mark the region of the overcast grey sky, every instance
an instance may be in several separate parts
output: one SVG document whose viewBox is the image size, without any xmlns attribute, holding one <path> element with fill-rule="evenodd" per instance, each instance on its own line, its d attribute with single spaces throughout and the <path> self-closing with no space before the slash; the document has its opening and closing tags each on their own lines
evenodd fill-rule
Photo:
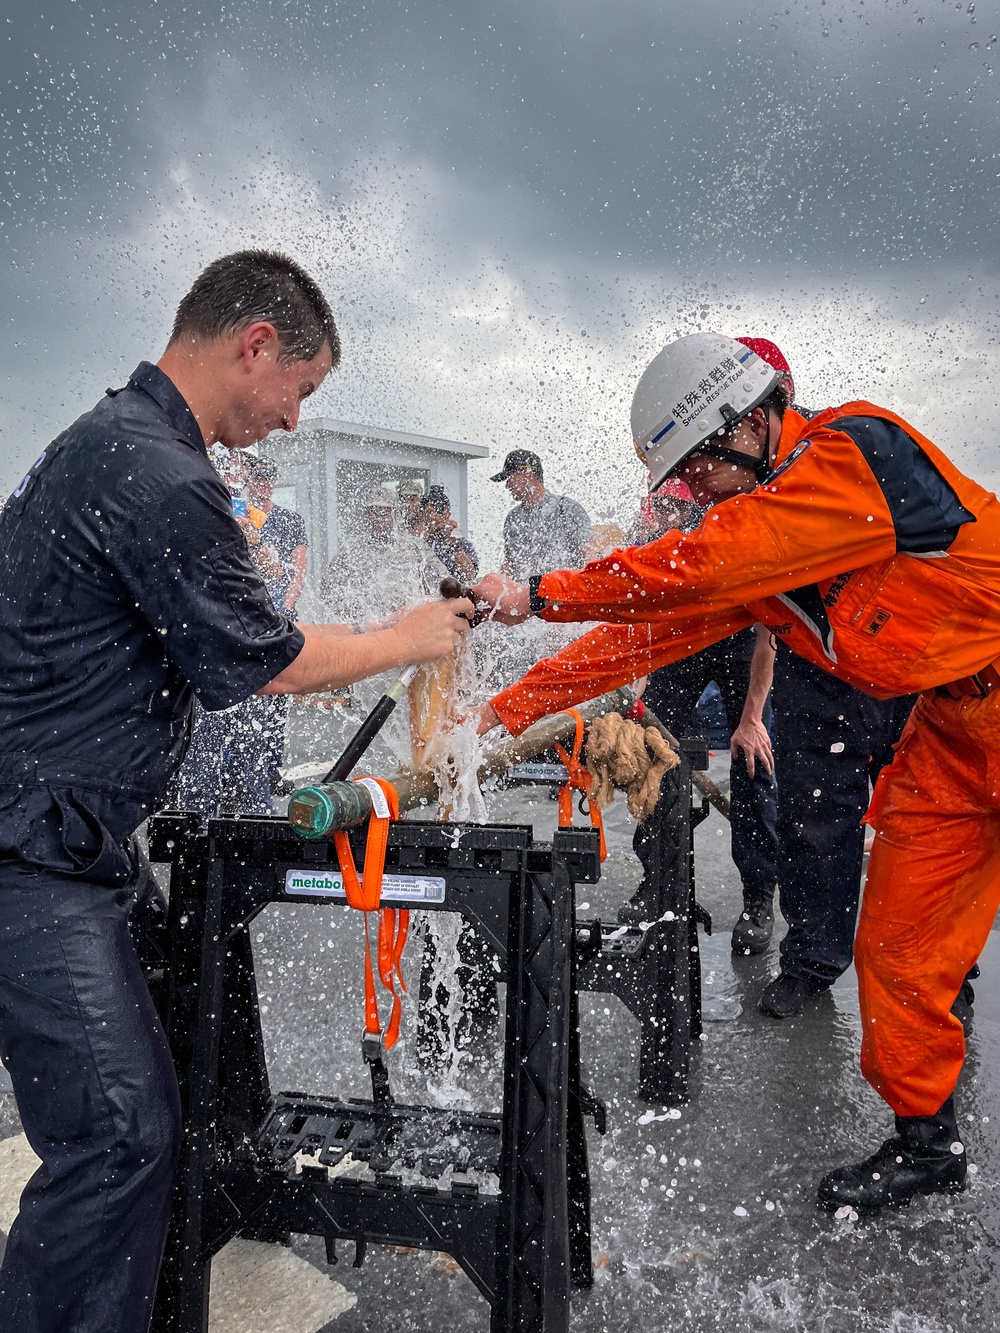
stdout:
<svg viewBox="0 0 1000 1333">
<path fill-rule="evenodd" d="M 1000 112 L 996 78 L 1000 4 L 949 0 L 790 0 L 750 7 L 738 0 L 703 0 L 696 6 L 652 0 L 381 1 L 324 4 L 287 0 L 129 5 L 43 2 L 0 27 L 0 127 L 5 152 L 0 226 L 8 258 L 0 275 L 0 486 L 6 492 L 51 436 L 144 358 L 160 355 L 175 304 L 198 269 L 220 253 L 249 244 L 278 245 L 308 264 L 328 291 L 345 339 L 344 367 L 325 386 L 309 413 L 543 452 L 553 481 L 597 511 L 631 506 L 642 479 L 629 447 L 628 402 L 643 365 L 670 335 L 702 326 L 774 337 L 792 361 L 803 402 L 818 405 L 864 395 L 904 412 L 973 471 L 995 483 L 1000 267 Z M 473 536 L 494 525 L 506 501 L 476 464 Z"/>
</svg>

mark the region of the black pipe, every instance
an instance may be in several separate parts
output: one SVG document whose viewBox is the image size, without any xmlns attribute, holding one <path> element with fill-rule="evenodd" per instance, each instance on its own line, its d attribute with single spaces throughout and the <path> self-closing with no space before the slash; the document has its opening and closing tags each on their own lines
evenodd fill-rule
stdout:
<svg viewBox="0 0 1000 1333">
<path fill-rule="evenodd" d="M 405 693 L 418 668 L 411 665 L 377 702 L 362 722 L 339 758 L 321 780 L 321 785 L 347 779 Z"/>
</svg>

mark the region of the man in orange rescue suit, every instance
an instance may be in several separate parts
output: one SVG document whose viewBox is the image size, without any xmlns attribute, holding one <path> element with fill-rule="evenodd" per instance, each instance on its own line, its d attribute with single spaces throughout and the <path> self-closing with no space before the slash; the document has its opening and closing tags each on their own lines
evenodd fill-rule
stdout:
<svg viewBox="0 0 1000 1333">
<path fill-rule="evenodd" d="M 670 342 L 649 364 L 634 394 L 631 418 L 635 445 L 657 487 L 669 475 L 687 482 L 698 502 L 714 506 L 699 529 L 687 534 L 673 531 L 647 546 L 616 551 L 580 570 L 548 573 L 522 587 L 490 574 L 476 590 L 510 624 L 537 614 L 550 621 L 607 621 L 494 698 L 481 719 L 483 731 L 499 719 L 514 734 L 541 717 L 630 681 L 759 621 L 804 658 L 880 699 L 921 692 L 892 764 L 881 772 L 866 819 L 877 829 L 855 950 L 863 1022 L 862 1073 L 896 1112 L 896 1133 L 868 1159 L 832 1172 L 820 1183 L 819 1202 L 829 1208 L 872 1209 L 964 1185 L 967 1167 L 952 1095 L 965 1056 L 962 1024 L 949 1010 L 988 936 L 1000 898 L 1000 500 L 960 472 L 934 444 L 894 413 L 862 401 L 826 409 L 808 421 L 785 403 L 778 372 L 736 341 L 707 331 Z"/>
</svg>

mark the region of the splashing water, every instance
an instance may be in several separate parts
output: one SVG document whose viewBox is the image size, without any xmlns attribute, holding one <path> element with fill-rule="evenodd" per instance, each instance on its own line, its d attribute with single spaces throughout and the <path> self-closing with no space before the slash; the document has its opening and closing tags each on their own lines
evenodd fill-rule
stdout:
<svg viewBox="0 0 1000 1333">
<path fill-rule="evenodd" d="M 484 678 L 477 659 L 475 642 L 467 635 L 448 664 L 452 670 L 447 700 L 447 711 L 440 728 L 429 742 L 422 761 L 433 772 L 439 786 L 442 817 L 458 822 L 485 822 L 487 818 L 486 804 L 478 781 L 478 772 L 483 756 L 483 741 L 476 733 L 476 723 L 469 710 L 482 701 L 484 694 Z"/>
<path fill-rule="evenodd" d="M 459 913 L 425 913 L 416 931 L 423 943 L 416 1048 L 418 1061 L 427 1074 L 425 1086 L 433 1102 L 441 1106 L 472 1105 L 477 1100 L 464 1084 L 473 1064 L 479 1064 L 474 1083 L 481 1083 L 484 1069 L 481 1057 L 484 1051 L 496 1049 L 496 1029 L 499 1018 L 496 986 L 497 968 L 492 952 Z"/>
<path fill-rule="evenodd" d="M 561 625 L 533 620 L 514 628 L 487 622 L 465 637 L 455 654 L 440 665 L 437 685 L 444 700 L 443 717 L 438 707 L 431 729 L 424 735 L 420 719 L 414 719 L 412 694 L 408 729 L 406 707 L 393 714 L 372 747 L 364 771 L 391 775 L 392 767 L 430 768 L 441 790 L 438 817 L 459 822 L 486 822 L 487 809 L 477 776 L 483 756 L 483 744 L 469 711 L 524 675 L 539 660 L 554 653 L 591 627 L 587 625 Z M 316 612 L 320 619 L 376 625 L 395 615 L 400 607 L 410 608 L 437 594 L 445 569 L 421 541 L 398 529 L 387 543 L 376 548 L 361 536 L 341 549 L 324 575 Z M 396 677 L 393 673 L 370 678 L 351 687 L 354 717 L 345 719 L 343 742 Z M 325 736 L 314 739 L 327 759 L 331 731 L 328 725 Z"/>
</svg>

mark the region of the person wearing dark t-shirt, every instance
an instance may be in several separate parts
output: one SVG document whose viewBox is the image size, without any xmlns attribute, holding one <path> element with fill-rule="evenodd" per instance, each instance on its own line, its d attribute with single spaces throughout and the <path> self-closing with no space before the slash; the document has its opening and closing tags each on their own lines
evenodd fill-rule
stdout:
<svg viewBox="0 0 1000 1333">
<path fill-rule="evenodd" d="M 593 529 L 586 511 L 578 502 L 549 490 L 544 486 L 542 461 L 538 455 L 528 450 L 513 450 L 507 454 L 502 470 L 490 479 L 495 482 L 504 482 L 512 497 L 519 502 L 506 514 L 503 532 L 504 554 L 503 571 L 512 578 L 523 579 L 558 568 L 581 568 L 586 562 L 588 548 L 593 539 Z"/>
<path fill-rule="evenodd" d="M 247 448 L 274 430 L 295 428 L 301 404 L 339 361 L 339 340 L 327 302 L 313 280 L 290 260 L 266 251 L 245 251 L 210 264 L 180 304 L 169 344 L 157 366 L 145 363 L 47 447 L 0 511 L 0 1056 L 9 1071 L 22 1125 L 42 1164 L 25 1188 L 0 1267 L 0 1328 L 30 1333 L 142 1333 L 148 1325 L 167 1223 L 179 1138 L 179 1096 L 170 1054 L 127 929 L 134 869 L 128 849 L 133 831 L 159 804 L 186 749 L 193 696 L 212 711 L 255 695 L 312 692 L 448 653 L 458 641 L 471 601 L 426 603 L 389 628 L 355 636 L 347 625 L 294 626 L 276 610 L 253 566 L 227 490 L 208 458 L 206 445 Z"/>
<path fill-rule="evenodd" d="M 477 553 L 471 542 L 458 533 L 457 524 L 451 514 L 450 499 L 444 487 L 439 485 L 431 485 L 421 500 L 420 522 L 414 529 L 435 555 L 454 577 L 467 584 L 472 582 L 478 577 L 479 561 Z"/>
<path fill-rule="evenodd" d="M 273 582 L 268 580 L 268 589 L 277 607 L 292 619 L 296 619 L 295 610 L 304 583 L 308 550 L 308 541 L 305 520 L 295 511 L 273 503 L 273 493 L 279 474 L 277 465 L 270 459 L 256 458 L 251 461 L 248 471 L 249 504 L 265 514 L 265 520 L 259 529 L 260 539 L 278 555 L 283 571 L 281 579 Z"/>
</svg>

